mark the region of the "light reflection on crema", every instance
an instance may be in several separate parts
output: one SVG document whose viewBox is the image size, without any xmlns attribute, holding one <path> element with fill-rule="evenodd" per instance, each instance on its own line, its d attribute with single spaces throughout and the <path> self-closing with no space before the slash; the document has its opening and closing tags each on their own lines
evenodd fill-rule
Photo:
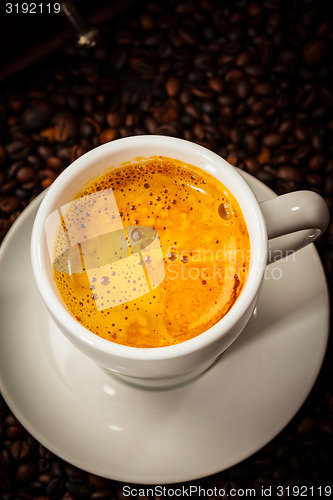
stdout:
<svg viewBox="0 0 333 500">
<path fill-rule="evenodd" d="M 204 194 L 206 194 L 206 192 L 202 189 L 197 187 L 197 186 L 190 185 L 188 186 L 197 191 L 199 191 Z"/>
</svg>

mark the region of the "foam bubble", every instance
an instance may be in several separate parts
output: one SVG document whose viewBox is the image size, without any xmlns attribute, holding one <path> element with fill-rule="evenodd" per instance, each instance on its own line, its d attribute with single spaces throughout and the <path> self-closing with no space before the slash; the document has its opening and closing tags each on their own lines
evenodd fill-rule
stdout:
<svg viewBox="0 0 333 500">
<path fill-rule="evenodd" d="M 231 207 L 224 203 L 221 203 L 218 208 L 218 213 L 220 217 L 224 220 L 229 220 L 232 218 L 233 214 Z"/>
</svg>

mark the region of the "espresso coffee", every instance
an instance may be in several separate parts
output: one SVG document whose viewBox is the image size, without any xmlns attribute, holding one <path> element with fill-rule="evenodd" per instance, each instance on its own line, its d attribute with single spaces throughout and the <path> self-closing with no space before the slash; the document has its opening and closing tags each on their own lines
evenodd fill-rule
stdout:
<svg viewBox="0 0 333 500">
<path fill-rule="evenodd" d="M 72 315 L 85 327 L 97 335 L 110 341 L 128 346 L 143 348 L 169 346 L 192 338 L 207 330 L 227 314 L 239 296 L 245 284 L 250 263 L 250 239 L 244 218 L 238 202 L 229 190 L 214 177 L 190 165 L 166 157 L 152 157 L 110 169 L 84 187 L 71 202 L 62 207 L 49 218 L 59 221 L 52 256 L 55 282 L 62 300 Z"/>
</svg>

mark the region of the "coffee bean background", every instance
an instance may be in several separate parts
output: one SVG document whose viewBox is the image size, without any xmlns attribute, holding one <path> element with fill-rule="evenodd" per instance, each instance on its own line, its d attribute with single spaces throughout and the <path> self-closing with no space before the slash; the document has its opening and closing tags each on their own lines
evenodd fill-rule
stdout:
<svg viewBox="0 0 333 500">
<path fill-rule="evenodd" d="M 0 242 L 25 207 L 75 159 L 100 144 L 130 135 L 159 134 L 184 138 L 208 147 L 236 166 L 252 174 L 280 194 L 299 189 L 310 189 L 321 194 L 333 211 L 333 49 L 333 20 L 329 8 L 330 2 L 310 0 L 178 0 L 156 1 L 137 1 L 100 26 L 100 39 L 94 48 L 78 47 L 74 36 L 67 39 L 56 52 L 0 85 Z M 294 418 L 277 437 L 252 457 L 227 470 L 192 483 L 207 488 L 255 488 L 259 499 L 262 486 L 333 486 L 333 353 L 331 337 L 321 372 L 309 396 Z M 0 397 L 0 491 L 2 500 L 103 499 L 123 498 L 122 483 L 101 478 L 73 467 L 43 447 L 18 422 L 4 401 Z M 331 293 L 333 277 L 333 223 L 316 244 L 324 266 Z M 304 286 L 311 286 L 304 276 Z"/>
</svg>

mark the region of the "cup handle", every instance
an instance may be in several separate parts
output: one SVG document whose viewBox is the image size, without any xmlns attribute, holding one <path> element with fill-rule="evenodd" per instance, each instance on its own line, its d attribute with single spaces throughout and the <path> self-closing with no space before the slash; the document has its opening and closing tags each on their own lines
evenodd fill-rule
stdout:
<svg viewBox="0 0 333 500">
<path fill-rule="evenodd" d="M 311 191 L 298 191 L 275 197 L 261 202 L 260 205 L 266 224 L 268 240 L 269 241 L 268 264 L 291 254 L 312 242 L 325 231 L 329 222 L 329 211 L 326 203 L 322 197 L 316 193 Z"/>
</svg>

